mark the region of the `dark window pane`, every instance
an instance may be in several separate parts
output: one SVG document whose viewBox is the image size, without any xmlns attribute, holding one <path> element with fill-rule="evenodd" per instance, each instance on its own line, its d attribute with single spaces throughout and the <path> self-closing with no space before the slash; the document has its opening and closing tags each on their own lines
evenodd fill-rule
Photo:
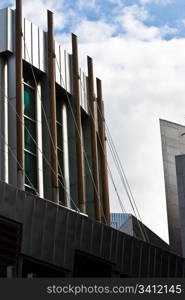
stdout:
<svg viewBox="0 0 185 300">
<path fill-rule="evenodd" d="M 33 139 L 36 140 L 36 124 L 28 119 L 26 118 L 24 118 L 25 126 L 25 149 L 34 153 L 36 153 L 36 144 L 34 143 Z"/>
<path fill-rule="evenodd" d="M 56 103 L 56 111 L 57 121 L 61 123 L 62 123 L 62 101 L 61 100 L 57 100 Z"/>
<path fill-rule="evenodd" d="M 29 117 L 33 119 L 35 119 L 35 94 L 34 90 L 33 90 L 30 88 L 26 86 L 24 86 L 24 114 Z"/>
<path fill-rule="evenodd" d="M 35 189 L 37 186 L 37 164 L 36 157 L 25 151 L 25 183 L 29 185 L 30 186 L 34 185 L 33 186 Z"/>
<path fill-rule="evenodd" d="M 62 126 L 58 124 L 57 125 L 57 141 L 58 147 L 62 150 L 63 146 L 62 139 L 63 141 L 62 132 Z"/>
<path fill-rule="evenodd" d="M 63 176 L 63 155 L 62 151 L 58 150 L 58 171 L 60 176 Z"/>
</svg>

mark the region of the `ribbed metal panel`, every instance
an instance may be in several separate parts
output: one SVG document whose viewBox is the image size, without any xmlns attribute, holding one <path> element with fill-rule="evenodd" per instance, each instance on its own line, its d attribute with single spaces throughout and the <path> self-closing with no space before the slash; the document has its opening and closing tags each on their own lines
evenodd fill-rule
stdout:
<svg viewBox="0 0 185 300">
<path fill-rule="evenodd" d="M 84 109 L 86 113 L 88 113 L 88 109 L 87 96 L 87 77 L 83 71 L 82 70 L 81 68 L 80 70 L 80 83 L 81 99 L 81 105 L 83 109 Z"/>
<path fill-rule="evenodd" d="M 13 46 L 14 30 L 13 26 L 14 22 L 14 11 L 8 8 L 6 8 L 0 10 L 0 53 L 6 52 L 8 51 L 13 53 Z"/>
<path fill-rule="evenodd" d="M 25 19 L 24 18 L 23 36 L 24 34 L 23 38 L 24 42 L 23 41 L 24 47 L 24 59 L 29 63 L 33 64 L 32 47 L 33 43 L 32 38 L 32 26 L 31 22 Z M 34 41 L 35 43 L 35 39 L 34 37 Z"/>
<path fill-rule="evenodd" d="M 39 28 L 33 24 L 32 25 L 32 62 L 35 67 L 39 69 L 40 68 L 39 59 L 40 59 L 39 54 Z"/>
<path fill-rule="evenodd" d="M 46 33 L 44 32 L 40 29 L 39 30 L 39 66 L 41 71 L 45 72 L 47 71 L 46 62 L 47 51 L 46 50 Z"/>
<path fill-rule="evenodd" d="M 56 57 L 55 62 L 56 66 L 55 64 L 56 74 L 56 81 L 60 86 L 61 84 L 61 66 L 60 57 L 61 59 L 60 50 L 60 45 L 59 47 L 58 43 L 55 42 L 55 53 Z"/>
<path fill-rule="evenodd" d="M 61 85 L 64 89 L 66 86 L 66 71 L 65 62 L 66 52 L 63 47 L 64 46 L 60 46 L 60 54 L 61 70 Z"/>
<path fill-rule="evenodd" d="M 72 271 L 73 270 L 75 251 L 77 250 L 84 254 L 106 262 L 114 266 L 115 270 L 124 276 L 145 277 L 168 277 L 185 276 L 184 272 L 185 268 L 185 261 L 184 259 L 162 249 L 148 244 L 138 239 L 131 237 L 108 226 L 99 223 L 75 212 L 51 202 L 18 190 L 7 184 L 0 182 L 0 215 L 23 224 L 23 231 L 21 252 L 25 255 L 50 263 L 62 268 Z"/>
<path fill-rule="evenodd" d="M 65 58 L 66 60 L 65 64 L 66 66 L 66 90 L 70 93 L 72 94 L 72 70 L 71 59 L 71 55 L 67 53 L 66 54 Z"/>
<path fill-rule="evenodd" d="M 31 64 L 38 69 L 44 72 L 47 72 L 47 33 L 42 30 L 23 17 L 23 49 L 22 56 L 24 60 Z M 64 88 L 68 93 L 72 94 L 72 70 L 71 55 L 66 52 L 62 46 L 55 42 L 56 66 L 56 82 Z M 13 54 L 15 46 L 14 32 L 15 30 L 15 11 L 10 9 L 2 9 L 0 12 L 0 53 L 8 51 Z M 84 72 L 80 69 L 80 74 L 81 82 L 80 86 L 81 94 L 81 105 L 88 114 L 87 97 L 87 77 Z"/>
</svg>

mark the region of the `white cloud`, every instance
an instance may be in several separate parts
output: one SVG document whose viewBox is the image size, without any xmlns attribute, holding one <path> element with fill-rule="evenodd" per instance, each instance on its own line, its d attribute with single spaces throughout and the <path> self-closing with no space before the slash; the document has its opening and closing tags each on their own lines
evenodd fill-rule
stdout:
<svg viewBox="0 0 185 300">
<path fill-rule="evenodd" d="M 87 9 L 92 9 L 97 11 L 98 10 L 97 1 L 95 0 L 88 1 L 84 0 L 78 0 L 77 3 L 77 5 L 78 9 L 82 10 Z"/>
<path fill-rule="evenodd" d="M 140 0 L 140 3 L 143 4 L 155 3 L 158 4 L 166 5 L 171 3 L 175 1 L 173 0 Z"/>
<path fill-rule="evenodd" d="M 56 12 L 67 11 L 56 18 L 57 29 L 70 20 L 74 22 L 72 27 L 80 39 L 79 50 L 81 65 L 86 63 L 86 54 L 94 58 L 95 68 L 94 74 L 102 79 L 107 120 L 129 180 L 144 222 L 161 236 L 166 238 L 167 234 L 164 187 L 161 148 L 159 126 L 159 117 L 184 123 L 185 114 L 183 109 L 185 90 L 184 80 L 185 76 L 185 39 L 162 40 L 166 34 L 175 33 L 175 29 L 165 26 L 161 28 L 153 26 L 147 26 L 143 23 L 150 17 L 146 10 L 135 5 L 121 10 L 115 25 L 107 24 L 102 20 L 95 22 L 83 19 L 73 10 L 64 10 L 59 0 L 46 1 L 38 0 L 32 0 L 32 6 L 28 0 L 24 0 L 24 9 L 27 17 L 34 22 L 44 26 L 46 18 L 46 7 Z M 121 196 L 126 207 L 130 207 L 123 189 L 116 173 L 115 179 Z M 111 186 L 111 211 L 121 210 Z M 58 35 L 58 39 L 67 42 L 66 35 Z M 124 33 L 116 33 L 117 26 L 122 26 Z M 62 0 L 65 7 L 66 1 Z M 77 20 L 75 24 L 74 15 Z M 110 159 L 110 166 L 113 166 Z"/>
<path fill-rule="evenodd" d="M 146 26 L 143 22 L 149 19 L 151 19 L 151 17 L 146 9 L 137 5 L 131 5 L 133 6 L 124 7 L 121 14 L 117 17 L 117 20 L 121 25 L 127 36 L 128 37 L 135 38 L 141 40 L 150 40 L 163 37 L 169 34 L 173 34 L 177 32 L 177 28 L 172 28 L 166 25 L 162 27 L 150 26 Z"/>
<path fill-rule="evenodd" d="M 63 13 L 62 6 L 63 6 L 65 1 L 63 0 L 57 1 L 59 0 L 32 0 L 30 4 L 30 0 L 23 0 L 23 13 L 25 17 L 37 25 L 40 26 L 45 29 L 47 28 L 47 9 L 52 11 L 55 12 L 54 20 L 55 28 L 62 28 L 68 15 L 65 16 L 64 11 Z"/>
<path fill-rule="evenodd" d="M 98 22 L 83 20 L 82 21 L 75 29 L 75 33 L 79 36 L 79 41 L 84 42 L 82 43 L 92 42 L 96 42 L 105 40 L 111 36 L 115 31 L 116 30 L 114 26 L 106 23 L 102 21 L 96 21 Z"/>
</svg>

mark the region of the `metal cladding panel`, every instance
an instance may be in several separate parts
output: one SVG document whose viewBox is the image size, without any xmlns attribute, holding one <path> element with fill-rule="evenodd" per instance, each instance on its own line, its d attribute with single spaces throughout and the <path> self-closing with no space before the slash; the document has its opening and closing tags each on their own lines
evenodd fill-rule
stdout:
<svg viewBox="0 0 185 300">
<path fill-rule="evenodd" d="M 140 277 L 148 277 L 148 273 L 149 259 L 149 246 L 146 244 L 147 245 L 143 244 L 142 243 L 141 254 L 141 262 L 145 262 L 143 263 L 142 264 L 142 265 L 140 269 Z"/>
<path fill-rule="evenodd" d="M 65 102 L 63 102 L 62 105 L 62 120 L 63 128 L 62 126 L 63 144 L 63 173 L 65 181 L 65 188 L 66 192 L 65 194 L 65 198 L 67 205 L 67 207 L 71 207 L 70 188 L 70 183 L 69 164 L 69 155 L 68 136 L 68 120 L 67 111 L 67 107 Z"/>
<path fill-rule="evenodd" d="M 34 196 L 28 193 L 26 193 L 24 201 L 24 211 L 23 224 L 24 222 L 23 231 L 22 249 L 22 252 L 28 254 L 26 255 L 31 255 L 30 247 L 31 233 L 31 228 L 33 211 L 34 203 Z"/>
<path fill-rule="evenodd" d="M 114 262 L 116 262 L 118 250 L 118 243 L 119 235 L 119 231 L 115 230 L 112 229 L 112 240 L 111 253 L 110 260 Z"/>
<path fill-rule="evenodd" d="M 71 55 L 67 53 L 66 54 L 66 89 L 71 95 L 72 93 L 72 70 Z"/>
<path fill-rule="evenodd" d="M 140 241 L 136 240 L 133 240 L 134 245 L 133 245 L 132 262 L 132 268 L 131 272 L 133 277 L 139 277 L 140 273 L 141 261 L 141 245 Z"/>
<path fill-rule="evenodd" d="M 25 19 L 24 20 L 24 35 L 23 39 L 24 47 L 24 58 L 27 62 L 32 64 L 33 63 L 32 54 L 32 26 L 31 22 Z"/>
<path fill-rule="evenodd" d="M 89 112 L 88 97 L 88 78 L 85 74 L 85 72 L 83 76 L 84 78 L 84 97 L 85 109 L 88 114 Z"/>
<path fill-rule="evenodd" d="M 82 225 L 81 229 L 82 233 L 81 242 L 81 249 L 83 249 L 88 252 L 91 252 L 92 250 L 92 239 L 93 227 L 92 222 L 89 218 L 85 217 L 82 216 Z"/>
<path fill-rule="evenodd" d="M 4 210 L 6 205 L 5 200 L 5 186 L 4 182 L 1 182 L 0 180 L 0 196 L 1 194 L 0 203 L 0 215 L 4 215 Z"/>
<path fill-rule="evenodd" d="M 0 10 L 0 52 L 8 51 L 7 50 L 8 47 L 7 42 L 8 29 L 7 18 L 7 9 L 4 9 Z"/>
<path fill-rule="evenodd" d="M 25 201 L 24 201 L 26 194 L 25 192 L 17 189 L 16 192 L 15 210 L 15 220 L 18 222 L 23 222 L 24 216 L 24 205 Z"/>
<path fill-rule="evenodd" d="M 183 276 L 183 266 L 184 268 L 183 263 L 180 258 L 177 257 L 176 260 L 176 277 L 178 278 L 182 278 Z"/>
<path fill-rule="evenodd" d="M 161 133 L 162 143 L 163 161 L 165 182 L 165 186 L 167 207 L 168 220 L 169 236 L 170 245 L 173 250 L 180 254 L 181 254 L 181 233 L 180 224 L 179 203 L 177 187 L 177 181 L 175 161 L 175 156 L 180 155 L 185 153 L 185 137 L 184 135 L 185 131 L 185 127 L 180 125 L 162 120 L 160 120 Z"/>
<path fill-rule="evenodd" d="M 33 24 L 32 25 L 32 61 L 34 66 L 39 69 L 40 66 L 39 61 L 39 28 Z"/>
<path fill-rule="evenodd" d="M 8 162 L 9 168 L 9 184 L 11 184 L 15 186 L 17 186 L 17 163 L 15 159 L 16 156 L 17 158 L 17 133 L 15 123 L 16 125 L 16 92 L 15 67 L 15 56 L 10 56 L 8 60 L 8 82 L 10 83 L 8 86 L 8 94 L 9 98 L 8 105 L 8 132 L 9 160 L 9 164 Z"/>
<path fill-rule="evenodd" d="M 8 29 L 9 27 L 8 36 L 8 50 L 12 52 L 12 54 L 15 48 L 14 46 L 15 42 L 15 11 L 11 9 L 8 8 Z"/>
<path fill-rule="evenodd" d="M 83 76 L 83 72 L 81 68 L 80 69 L 79 73 L 80 75 L 80 103 L 83 108 L 84 108 L 84 87 Z"/>
<path fill-rule="evenodd" d="M 81 96 L 80 94 L 81 98 L 80 99 L 82 108 L 84 109 L 87 114 L 88 112 L 88 103 L 87 96 L 88 98 L 87 93 L 87 77 L 84 72 L 80 69 L 80 86 Z"/>
<path fill-rule="evenodd" d="M 5 195 L 4 197 L 6 205 L 5 208 L 4 212 L 6 215 L 6 216 L 11 218 L 11 216 L 15 217 L 15 211 L 16 197 L 15 188 L 13 186 L 7 185 L 6 186 L 5 191 Z"/>
<path fill-rule="evenodd" d="M 61 209 L 59 207 L 57 214 L 57 219 L 55 231 L 55 239 L 54 258 L 55 264 L 63 266 L 64 264 L 65 256 L 66 246 L 67 230 L 66 230 L 68 214 L 67 210 Z"/>
<path fill-rule="evenodd" d="M 46 62 L 47 51 L 45 50 L 47 50 L 46 41 L 46 33 L 44 32 L 40 29 L 39 30 L 39 66 L 41 71 L 45 72 L 47 71 Z"/>
<path fill-rule="evenodd" d="M 14 32 L 13 28 L 14 18 L 14 11 L 8 8 L 6 8 L 0 10 L 0 53 L 8 51 L 13 53 L 13 46 Z"/>
<path fill-rule="evenodd" d="M 60 54 L 61 70 L 61 85 L 64 89 L 66 86 L 66 73 L 65 60 L 66 52 L 63 47 L 64 46 L 60 46 Z"/>
<path fill-rule="evenodd" d="M 110 260 L 110 256 L 111 246 L 110 248 L 112 241 L 112 231 L 109 227 L 105 225 L 104 227 L 103 225 L 103 231 L 102 244 L 101 255 L 104 259 L 109 260 Z"/>
<path fill-rule="evenodd" d="M 58 206 L 48 201 L 46 202 L 45 203 L 44 222 L 43 232 L 42 249 L 42 251 L 41 258 L 46 260 L 49 261 L 53 262 L 53 255 L 55 247 L 55 237 L 56 223 L 56 219 Z"/>
<path fill-rule="evenodd" d="M 0 181 L 0 215 L 17 221 L 23 224 L 22 249 L 22 254 L 41 260 L 46 263 L 51 263 L 72 272 L 74 263 L 74 253 L 77 249 L 85 255 L 105 260 L 110 264 L 114 264 L 116 270 L 125 276 L 144 277 L 151 277 L 168 276 L 168 270 L 171 277 L 179 276 L 184 276 L 184 260 L 174 255 L 136 239 L 116 230 L 76 213 L 56 204 L 19 190 Z"/>
<path fill-rule="evenodd" d="M 1 134 L 0 139 L 0 176 L 1 180 L 4 180 L 5 169 L 4 158 L 5 142 L 4 133 L 5 129 L 4 115 L 4 106 L 5 108 L 4 102 L 5 104 L 4 89 L 5 83 L 4 76 L 5 78 L 4 69 L 4 63 L 3 58 L 0 57 L 0 130 Z"/>
<path fill-rule="evenodd" d="M 64 252 L 65 256 L 64 257 L 64 268 L 73 268 L 74 259 L 74 255 L 75 243 L 74 245 L 75 232 L 74 228 L 76 217 L 76 213 L 71 213 L 69 210 L 67 213 L 67 228 L 66 237 L 67 235 L 66 242 Z"/>
<path fill-rule="evenodd" d="M 56 77 L 56 81 L 60 86 L 61 84 L 61 69 L 60 54 L 60 47 L 55 41 L 55 55 L 56 55 L 55 59 L 55 63 Z"/>
<path fill-rule="evenodd" d="M 169 277 L 176 277 L 176 257 L 175 256 L 171 254 L 169 258 Z"/>
<path fill-rule="evenodd" d="M 184 258 L 185 256 L 185 200 L 184 202 L 185 196 L 185 155 L 179 155 L 181 156 L 176 156 L 176 169 L 177 175 L 178 193 L 179 202 L 180 218 L 181 232 L 182 250 L 182 254 Z"/>
<path fill-rule="evenodd" d="M 133 248 L 132 245 L 132 239 L 128 237 L 125 237 L 124 240 L 124 249 L 123 262 L 123 266 L 122 270 L 123 274 L 130 276 L 131 274 L 132 253 Z"/>
<path fill-rule="evenodd" d="M 74 238 L 75 248 L 79 250 L 81 249 L 82 239 L 82 230 L 83 222 L 83 218 L 79 218 L 77 217 L 74 225 L 75 227 L 75 236 Z"/>
<path fill-rule="evenodd" d="M 121 272 L 123 268 L 123 264 L 124 250 L 124 239 L 122 234 L 118 232 L 117 239 L 114 249 L 116 254 L 116 258 L 117 270 L 119 270 Z"/>
<path fill-rule="evenodd" d="M 101 224 L 97 222 L 95 222 L 93 226 L 93 230 L 92 245 L 92 251 L 93 255 L 100 256 L 102 240 L 102 232 L 103 234 Z"/>
<path fill-rule="evenodd" d="M 162 251 L 160 249 L 156 249 L 156 272 L 155 276 L 157 277 L 161 277 L 162 271 Z"/>
<path fill-rule="evenodd" d="M 163 277 L 167 278 L 169 274 L 168 275 L 168 271 L 169 267 L 168 269 L 169 263 L 169 257 L 168 253 L 163 253 L 162 256 L 162 266 L 161 277 Z"/>
<path fill-rule="evenodd" d="M 148 272 L 149 276 L 147 277 L 155 277 L 155 270 L 156 254 L 156 250 L 155 248 L 150 246 L 149 251 L 149 262 L 148 266 L 149 268 Z"/>
<path fill-rule="evenodd" d="M 32 255 L 32 256 L 40 258 L 41 257 L 42 247 L 43 228 L 44 215 L 44 211 L 43 207 L 44 207 L 43 199 L 37 198 L 34 199 L 33 213 L 31 227 L 30 246 L 30 252 Z"/>
</svg>

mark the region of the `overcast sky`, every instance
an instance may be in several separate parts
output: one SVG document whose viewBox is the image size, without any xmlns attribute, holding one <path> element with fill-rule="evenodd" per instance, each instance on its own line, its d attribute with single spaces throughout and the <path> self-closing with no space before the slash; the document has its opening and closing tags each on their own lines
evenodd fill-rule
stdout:
<svg viewBox="0 0 185 300">
<path fill-rule="evenodd" d="M 75 32 L 79 38 L 79 48 L 81 65 L 86 69 L 86 55 L 92 56 L 94 60 L 95 75 L 102 79 L 107 122 L 111 132 L 130 184 L 141 215 L 143 222 L 163 238 L 168 240 L 165 196 L 159 122 L 159 118 L 170 120 L 184 125 L 185 115 L 185 0 L 179 0 L 52 0 L 23 0 L 24 10 L 24 15 L 34 23 L 46 30 L 46 9 L 52 10 L 55 14 L 55 29 L 56 39 L 70 51 L 70 33 Z M 115 181 L 125 207 L 129 209 L 127 199 L 118 176 L 113 168 Z M 120 206 L 110 183 L 111 197 L 111 211 L 116 212 L 121 212 Z M 4 7 L 9 4 L 14 5 L 14 1 L 1 0 L 0 7 Z M 110 159 L 110 168 L 114 165 Z"/>
</svg>

